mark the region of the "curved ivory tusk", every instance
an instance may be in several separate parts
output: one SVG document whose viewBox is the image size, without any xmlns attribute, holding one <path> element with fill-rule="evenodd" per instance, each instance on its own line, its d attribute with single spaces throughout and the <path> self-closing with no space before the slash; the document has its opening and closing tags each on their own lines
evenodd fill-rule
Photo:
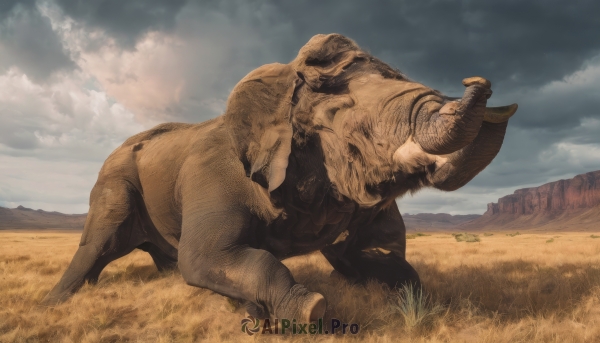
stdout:
<svg viewBox="0 0 600 343">
<path fill-rule="evenodd" d="M 508 121 L 511 116 L 517 111 L 518 105 L 513 103 L 512 105 L 497 107 L 487 107 L 484 116 L 484 121 L 494 123 L 500 123 Z"/>
</svg>

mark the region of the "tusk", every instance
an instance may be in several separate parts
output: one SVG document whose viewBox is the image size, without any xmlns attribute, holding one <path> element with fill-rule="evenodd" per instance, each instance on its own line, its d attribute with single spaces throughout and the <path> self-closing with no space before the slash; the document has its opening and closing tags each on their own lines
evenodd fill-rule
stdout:
<svg viewBox="0 0 600 343">
<path fill-rule="evenodd" d="M 498 107 L 487 107 L 484 116 L 484 121 L 494 123 L 500 123 L 508 121 L 510 117 L 514 115 L 517 110 L 518 106 L 516 103 L 511 105 Z"/>
</svg>

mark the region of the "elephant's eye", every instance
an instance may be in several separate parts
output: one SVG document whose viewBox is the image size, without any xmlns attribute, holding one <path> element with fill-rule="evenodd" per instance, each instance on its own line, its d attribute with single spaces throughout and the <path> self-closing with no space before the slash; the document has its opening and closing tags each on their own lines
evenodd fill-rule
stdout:
<svg viewBox="0 0 600 343">
<path fill-rule="evenodd" d="M 306 67 L 307 66 L 311 66 L 324 67 L 331 64 L 333 62 L 330 60 L 323 60 L 315 58 L 307 58 L 305 62 Z"/>
<path fill-rule="evenodd" d="M 355 57 L 354 59 L 343 67 L 342 70 L 344 70 L 344 71 L 357 64 L 358 63 L 362 62 L 366 60 L 364 57 Z"/>
</svg>

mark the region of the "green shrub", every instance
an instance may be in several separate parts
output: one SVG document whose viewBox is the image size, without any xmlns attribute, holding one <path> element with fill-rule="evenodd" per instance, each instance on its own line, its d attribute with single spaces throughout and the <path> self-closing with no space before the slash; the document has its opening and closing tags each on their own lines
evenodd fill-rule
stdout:
<svg viewBox="0 0 600 343">
<path fill-rule="evenodd" d="M 490 233 L 485 233 L 482 235 L 487 236 L 491 236 L 494 234 Z"/>
<path fill-rule="evenodd" d="M 554 242 L 554 238 L 553 238 L 546 240 L 546 243 L 550 243 Z"/>
<path fill-rule="evenodd" d="M 408 234 L 406 235 L 406 239 L 415 239 L 417 237 L 426 236 L 430 236 L 430 234 L 428 234 L 417 232 L 419 233 L 412 234 Z"/>
<path fill-rule="evenodd" d="M 506 234 L 507 236 L 514 237 L 514 236 L 521 235 L 519 232 L 515 232 L 517 233 L 512 233 Z"/>
<path fill-rule="evenodd" d="M 480 240 L 479 235 L 475 234 L 465 233 L 461 233 L 459 234 L 453 234 L 457 242 L 463 242 L 461 241 L 468 242 L 480 242 Z"/>
<path fill-rule="evenodd" d="M 594 235 L 593 234 L 589 237 L 596 239 L 594 238 L 600 238 L 600 236 Z"/>
</svg>

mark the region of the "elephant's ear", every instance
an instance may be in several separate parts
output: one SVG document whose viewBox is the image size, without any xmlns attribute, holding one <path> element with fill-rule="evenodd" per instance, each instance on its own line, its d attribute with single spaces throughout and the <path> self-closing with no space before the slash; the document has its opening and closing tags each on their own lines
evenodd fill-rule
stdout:
<svg viewBox="0 0 600 343">
<path fill-rule="evenodd" d="M 225 124 L 233 141 L 238 157 L 243 163 L 247 176 L 270 192 L 280 186 L 285 178 L 289 155 L 291 151 L 292 136 L 291 111 L 293 104 L 294 91 L 302 81 L 291 66 L 282 64 L 268 64 L 260 67 L 251 72 L 236 85 L 229 97 L 225 114 Z"/>
</svg>

